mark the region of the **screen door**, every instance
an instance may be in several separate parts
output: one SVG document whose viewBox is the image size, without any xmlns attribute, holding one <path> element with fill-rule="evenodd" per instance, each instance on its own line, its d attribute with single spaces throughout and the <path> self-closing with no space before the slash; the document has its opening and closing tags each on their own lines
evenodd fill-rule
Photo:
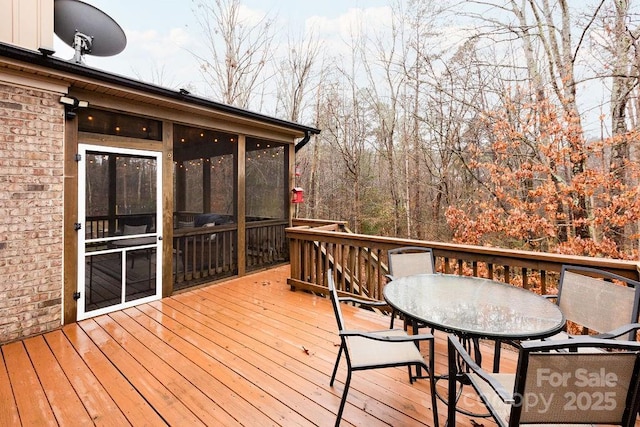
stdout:
<svg viewBox="0 0 640 427">
<path fill-rule="evenodd" d="M 77 301 L 79 320 L 161 298 L 162 241 L 161 178 L 161 152 L 155 152 L 79 144 L 78 160 L 79 166 L 78 217 L 80 222 L 75 225 L 78 235 L 78 287 L 74 297 Z"/>
</svg>

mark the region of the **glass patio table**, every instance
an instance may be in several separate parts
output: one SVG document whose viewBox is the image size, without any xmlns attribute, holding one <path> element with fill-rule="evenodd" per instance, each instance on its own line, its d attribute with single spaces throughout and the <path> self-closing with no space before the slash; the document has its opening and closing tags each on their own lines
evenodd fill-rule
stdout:
<svg viewBox="0 0 640 427">
<path fill-rule="evenodd" d="M 422 274 L 395 279 L 388 283 L 383 290 L 385 300 L 391 306 L 411 319 L 419 321 L 433 328 L 455 334 L 463 340 L 474 344 L 474 356 L 477 362 L 481 364 L 481 355 L 477 343 L 479 339 L 488 339 L 498 341 L 513 341 L 546 338 L 562 330 L 566 321 L 564 316 L 556 304 L 530 291 L 517 287 L 485 278 L 444 274 Z M 494 371 L 498 370 L 494 361 Z"/>
<path fill-rule="evenodd" d="M 384 298 L 388 304 L 406 316 L 413 325 L 414 333 L 417 333 L 415 321 L 419 321 L 430 327 L 457 335 L 467 350 L 472 352 L 476 362 L 481 366 L 482 356 L 479 345 L 479 339 L 488 339 L 496 341 L 493 366 L 493 372 L 499 372 L 500 342 L 515 342 L 528 339 L 541 339 L 561 331 L 567 321 L 558 306 L 545 298 L 527 290 L 503 283 L 483 278 L 444 274 L 421 274 L 395 279 L 388 283 L 383 290 Z M 490 415 L 473 413 L 461 408 L 455 410 L 470 416 L 485 417 Z M 430 373 L 435 381 L 448 377 Z M 457 397 L 462 394 L 462 388 L 465 384 L 461 382 Z M 438 394 L 439 399 L 447 403 L 444 397 Z M 416 377 L 421 377 L 419 369 Z"/>
</svg>

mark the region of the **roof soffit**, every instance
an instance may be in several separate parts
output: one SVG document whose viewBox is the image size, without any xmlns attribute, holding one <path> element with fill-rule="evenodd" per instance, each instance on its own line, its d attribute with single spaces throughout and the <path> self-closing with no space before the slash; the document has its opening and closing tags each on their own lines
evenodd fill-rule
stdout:
<svg viewBox="0 0 640 427">
<path fill-rule="evenodd" d="M 210 119 L 242 127 L 237 131 L 246 131 L 251 135 L 251 129 L 263 129 L 269 133 L 273 132 L 292 139 L 302 137 L 307 130 L 318 132 L 314 129 L 232 107 L 227 108 L 233 110 L 238 110 L 239 114 L 217 108 L 217 103 L 199 98 L 188 98 L 180 99 L 177 92 L 164 88 L 149 86 L 163 92 L 173 94 L 173 96 L 165 96 L 138 88 L 121 85 L 111 82 L 48 67 L 40 63 L 36 64 L 0 56 L 0 69 L 9 70 L 10 74 L 23 76 L 27 73 L 40 81 L 55 81 L 59 88 L 66 86 L 70 87 L 70 92 L 84 93 L 93 95 L 100 94 L 116 99 L 126 100 L 132 104 L 144 104 L 159 107 L 168 110 L 178 111 L 184 114 L 196 114 L 206 119 Z M 146 84 L 125 77 L 104 73 L 117 80 L 120 79 L 133 85 L 146 86 Z M 91 72 L 102 73 L 98 69 Z"/>
</svg>

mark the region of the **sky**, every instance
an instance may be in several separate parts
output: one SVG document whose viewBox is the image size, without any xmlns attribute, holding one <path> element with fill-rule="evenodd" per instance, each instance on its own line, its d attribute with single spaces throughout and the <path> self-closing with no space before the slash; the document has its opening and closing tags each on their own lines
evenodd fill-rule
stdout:
<svg viewBox="0 0 640 427">
<path fill-rule="evenodd" d="M 197 50 L 200 28 L 194 16 L 194 0 L 83 0 L 108 15 L 120 25 L 127 37 L 127 46 L 120 54 L 110 57 L 85 56 L 85 62 L 88 66 L 176 89 L 194 84 L 197 94 L 201 80 L 197 62 L 190 50 Z M 373 21 L 389 17 L 388 0 L 325 0 L 321 1 L 289 0 L 242 0 L 243 15 L 258 17 L 268 15 L 277 19 L 277 24 L 285 38 L 288 33 L 299 36 L 312 27 L 320 39 L 328 41 L 341 35 L 358 14 L 367 14 Z M 56 36 L 54 42 L 55 56 L 65 59 L 73 59 L 74 51 Z"/>
<path fill-rule="evenodd" d="M 120 25 L 127 37 L 127 46 L 120 54 L 110 57 L 84 56 L 87 66 L 175 89 L 184 88 L 199 96 L 212 97 L 199 71 L 198 62 L 192 52 L 202 51 L 200 47 L 201 30 L 194 14 L 195 5 L 194 0 L 83 0 L 108 15 Z M 366 22 L 368 28 L 373 29 L 389 26 L 391 15 L 390 0 L 327 0 L 319 1 L 297 0 L 241 0 L 242 7 L 241 16 L 257 19 L 266 15 L 276 19 L 277 31 L 284 39 L 273 45 L 275 49 L 285 47 L 288 35 L 300 40 L 303 34 L 312 31 L 322 43 L 324 49 L 333 54 L 338 54 L 347 47 L 351 26 L 358 21 Z M 74 50 L 55 36 L 54 44 L 55 56 L 64 59 L 71 59 L 74 55 Z M 584 123 L 589 133 L 599 134 L 599 110 L 587 111 L 589 118 Z M 589 98 L 587 104 L 600 105 L 602 91 L 591 87 L 588 91 L 580 91 L 579 96 Z M 274 111 L 258 111 L 272 116 Z M 452 37 L 448 42 L 453 43 L 456 38 Z"/>
</svg>

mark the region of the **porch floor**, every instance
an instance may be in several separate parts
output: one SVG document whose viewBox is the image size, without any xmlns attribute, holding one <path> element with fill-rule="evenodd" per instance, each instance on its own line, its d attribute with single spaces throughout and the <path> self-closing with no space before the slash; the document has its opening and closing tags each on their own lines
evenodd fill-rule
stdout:
<svg viewBox="0 0 640 427">
<path fill-rule="evenodd" d="M 343 358 L 334 388 L 328 386 L 339 343 L 334 316 L 329 299 L 302 292 L 291 292 L 286 282 L 290 270 L 287 265 L 244 277 L 178 294 L 162 300 L 69 325 L 55 331 L 1 346 L 0 366 L 0 425 L 176 425 L 333 426 L 346 372 Z M 410 385 L 405 368 L 380 370 L 354 373 L 342 425 L 432 426 L 433 416 L 427 380 L 420 380 Z M 388 327 L 388 317 L 345 305 L 343 309 L 349 328 L 378 329 Z M 446 335 L 437 333 L 436 352 L 437 374 L 446 372 Z M 457 422 L 459 426 L 496 425 L 485 419 L 459 416 Z M 503 370 L 514 369 L 515 352 L 503 351 Z M 465 406 L 474 406 L 478 401 L 472 392 L 462 399 Z M 446 404 L 439 402 L 439 418 L 442 426 L 446 418 Z M 438 382 L 438 389 L 446 394 L 446 383 Z M 486 360 L 491 361 L 490 349 L 487 345 Z"/>
</svg>

